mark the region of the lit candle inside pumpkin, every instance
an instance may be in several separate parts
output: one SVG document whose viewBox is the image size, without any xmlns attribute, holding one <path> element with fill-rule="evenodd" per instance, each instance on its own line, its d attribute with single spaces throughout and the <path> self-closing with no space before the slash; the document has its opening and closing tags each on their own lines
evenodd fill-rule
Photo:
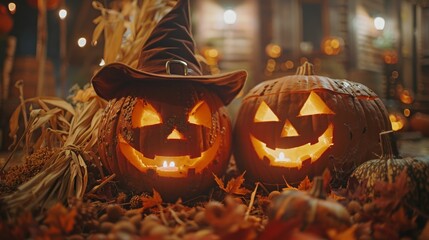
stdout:
<svg viewBox="0 0 429 240">
<path fill-rule="evenodd" d="M 168 163 L 167 161 L 163 161 L 163 165 L 162 167 L 158 167 L 158 170 L 163 171 L 178 171 L 178 167 L 175 166 L 175 162 L 173 161 L 172 161 Z"/>
<path fill-rule="evenodd" d="M 289 162 L 290 160 L 290 159 L 284 156 L 286 155 L 282 152 L 280 152 L 278 158 L 275 159 L 276 162 Z"/>
</svg>

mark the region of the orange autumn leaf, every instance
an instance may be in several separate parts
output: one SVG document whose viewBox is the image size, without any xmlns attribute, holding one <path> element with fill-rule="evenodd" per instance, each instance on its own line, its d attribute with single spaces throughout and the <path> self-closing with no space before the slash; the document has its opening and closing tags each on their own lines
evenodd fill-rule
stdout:
<svg viewBox="0 0 429 240">
<path fill-rule="evenodd" d="M 151 208 L 155 206 L 157 206 L 163 203 L 163 201 L 161 196 L 154 188 L 153 191 L 153 196 L 142 196 L 143 205 L 143 209 L 147 209 Z"/>
<path fill-rule="evenodd" d="M 304 180 L 302 180 L 298 186 L 298 190 L 305 191 L 310 189 L 312 185 L 312 184 L 309 178 L 308 177 L 307 175 Z"/>
<path fill-rule="evenodd" d="M 344 239 L 353 240 L 357 239 L 355 235 L 359 225 L 355 224 L 341 232 L 335 231 L 337 230 L 331 229 L 327 230 L 327 233 L 329 237 L 329 239 L 336 240 L 340 240 Z"/>
<path fill-rule="evenodd" d="M 250 192 L 251 191 L 241 186 L 245 180 L 244 177 L 245 172 L 244 171 L 241 175 L 236 178 L 234 178 L 230 179 L 225 188 L 224 182 L 213 173 L 215 180 L 219 187 L 221 189 L 227 193 L 229 194 L 244 195 Z"/>
<path fill-rule="evenodd" d="M 48 210 L 46 218 L 44 221 L 49 227 L 49 232 L 53 234 L 64 233 L 69 233 L 73 230 L 75 222 L 75 218 L 77 214 L 77 212 L 75 208 L 68 210 L 60 203 L 57 203 L 52 207 Z"/>
<path fill-rule="evenodd" d="M 347 199 L 346 198 L 342 196 L 336 194 L 335 192 L 331 191 L 328 197 L 331 199 L 338 201 L 343 200 Z"/>
</svg>

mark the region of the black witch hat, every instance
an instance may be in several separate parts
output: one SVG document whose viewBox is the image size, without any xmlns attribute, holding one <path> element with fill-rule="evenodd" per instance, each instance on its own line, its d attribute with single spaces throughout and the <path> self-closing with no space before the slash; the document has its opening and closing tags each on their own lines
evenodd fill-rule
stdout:
<svg viewBox="0 0 429 240">
<path fill-rule="evenodd" d="M 187 81 L 200 83 L 216 92 L 226 106 L 234 98 L 242 88 L 246 79 L 247 75 L 246 71 L 236 71 L 222 74 L 212 75 L 203 75 L 200 64 L 195 56 L 195 48 L 190 27 L 190 19 L 189 0 L 179 0 L 173 9 L 161 19 L 142 48 L 138 63 L 137 68 L 133 68 L 121 63 L 112 63 L 105 66 L 98 71 L 91 80 L 96 93 L 103 98 L 107 100 L 115 98 L 118 90 L 134 83 L 150 81 Z"/>
</svg>

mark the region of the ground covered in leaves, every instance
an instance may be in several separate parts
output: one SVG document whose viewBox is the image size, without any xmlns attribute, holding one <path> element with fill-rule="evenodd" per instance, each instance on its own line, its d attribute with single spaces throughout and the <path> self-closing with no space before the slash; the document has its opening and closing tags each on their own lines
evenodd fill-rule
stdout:
<svg viewBox="0 0 429 240">
<path fill-rule="evenodd" d="M 276 190 L 269 190 L 261 183 L 247 182 L 245 173 L 241 173 L 232 167 L 225 176 L 213 176 L 216 185 L 206 194 L 193 199 L 171 203 L 165 202 L 156 190 L 150 193 L 133 193 L 120 188 L 113 176 L 99 177 L 97 168 L 90 165 L 88 190 L 82 199 L 73 198 L 65 202 L 58 202 L 45 211 L 23 212 L 15 217 L 8 216 L 5 212 L 1 212 L 0 233 L 1 239 L 189 239 L 354 239 L 429 239 L 429 225 L 425 224 L 428 217 L 403 201 L 407 189 L 405 172 L 397 178 L 394 184 L 380 182 L 376 184 L 375 190 L 378 194 L 371 200 L 359 189 L 351 193 L 344 189 L 330 189 L 326 183 L 327 198 L 316 201 L 333 201 L 342 205 L 349 214 L 350 221 L 344 229 L 324 228 L 316 222 L 317 214 L 323 214 L 319 208 L 309 210 L 296 208 L 296 213 L 280 213 L 294 216 L 285 220 L 273 220 L 269 215 L 283 210 L 273 207 L 273 201 L 278 201 L 278 196 L 288 191 L 309 191 L 313 183 L 308 177 L 296 186 L 286 184 L 284 188 Z M 51 152 L 42 148 L 31 157 L 27 157 L 25 163 L 11 168 L 0 175 L 0 196 L 14 191 L 20 184 L 41 170 L 41 159 L 46 158 Z M 330 173 L 326 170 L 323 178 L 325 183 L 330 181 Z M 286 201 L 281 205 L 293 204 Z M 306 211 L 304 215 L 299 212 Z"/>
</svg>

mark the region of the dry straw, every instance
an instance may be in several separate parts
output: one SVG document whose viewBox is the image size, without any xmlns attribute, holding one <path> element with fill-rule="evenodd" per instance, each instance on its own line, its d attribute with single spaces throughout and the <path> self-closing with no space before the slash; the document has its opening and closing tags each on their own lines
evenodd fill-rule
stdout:
<svg viewBox="0 0 429 240">
<path fill-rule="evenodd" d="M 44 167 L 40 172 L 18 187 L 16 191 L 8 195 L 0 197 L 2 211 L 12 218 L 24 211 L 44 211 L 58 202 L 64 202 L 73 197 L 82 198 L 87 191 L 88 174 L 87 169 L 87 164 L 94 163 L 101 169 L 96 152 L 96 146 L 99 123 L 102 119 L 106 102 L 97 96 L 92 87 L 88 85 L 83 89 L 73 88 L 70 101 L 55 97 L 38 97 L 27 99 L 20 97 L 21 103 L 14 112 L 10 120 L 10 136 L 14 138 L 14 148 L 2 169 L 5 169 L 17 149 L 22 148 L 22 158 L 16 161 L 21 161 L 35 150 L 45 147 L 55 150 L 52 156 L 46 160 Z M 95 26 L 92 40 L 94 45 L 104 31 L 104 53 L 105 63 L 120 62 L 136 68 L 141 47 L 147 39 L 158 21 L 173 7 L 176 1 L 149 0 L 143 1 L 142 7 L 138 5 L 138 0 L 122 2 L 121 10 L 107 9 L 101 3 L 94 1 L 92 6 L 102 14 L 94 20 Z M 24 123 L 25 129 L 18 142 L 19 124 L 20 118 Z M 16 86 L 22 89 L 22 84 Z M 30 113 L 28 118 L 26 112 Z"/>
</svg>

